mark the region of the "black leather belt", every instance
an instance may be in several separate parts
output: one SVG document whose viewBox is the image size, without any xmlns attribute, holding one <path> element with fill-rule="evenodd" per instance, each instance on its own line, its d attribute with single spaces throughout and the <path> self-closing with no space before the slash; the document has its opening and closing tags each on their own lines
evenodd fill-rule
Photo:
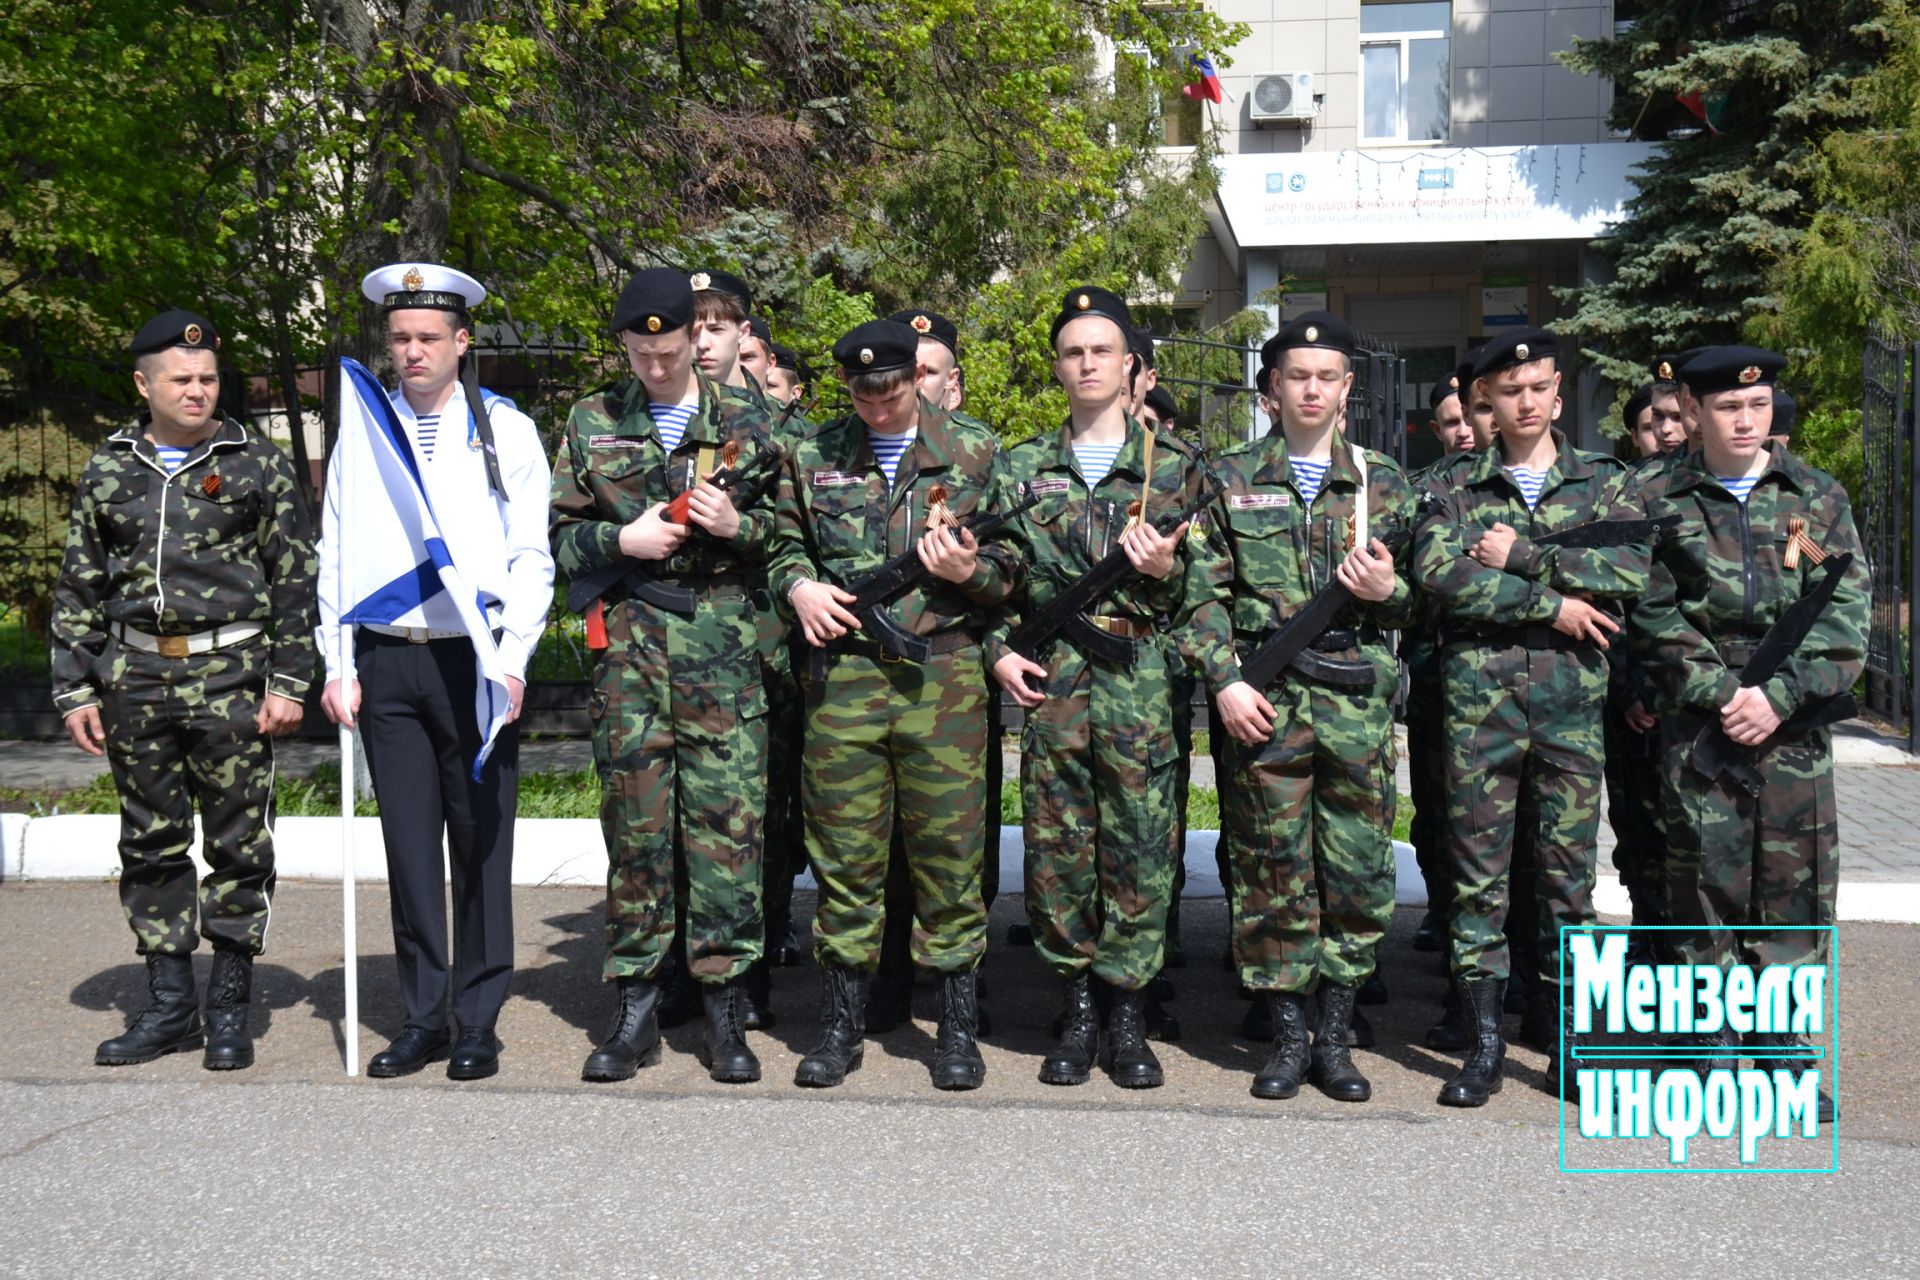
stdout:
<svg viewBox="0 0 1920 1280">
<path fill-rule="evenodd" d="M 761 579 L 740 574 L 721 574 L 703 577 L 678 578 L 660 577 L 651 580 L 671 589 L 688 591 L 702 599 L 744 598 L 755 587 L 764 585 Z M 632 599 L 631 592 L 621 587 L 615 589 L 621 598 Z"/>
<path fill-rule="evenodd" d="M 1378 627 L 1370 624 L 1364 624 L 1358 627 L 1330 628 L 1311 642 L 1308 647 L 1318 652 L 1342 652 L 1355 649 L 1364 644 L 1376 643 L 1382 640 L 1383 634 Z"/>
<path fill-rule="evenodd" d="M 902 663 L 907 660 L 893 654 L 878 642 L 858 636 L 848 636 L 832 642 L 827 648 L 829 657 L 848 656 L 859 656 L 889 664 Z M 981 642 L 984 632 L 973 628 L 958 628 L 925 636 L 931 656 L 939 656 L 978 646 Z"/>
<path fill-rule="evenodd" d="M 1546 624 L 1527 625 L 1497 628 L 1479 632 L 1449 629 L 1444 642 L 1449 645 L 1460 644 L 1492 648 L 1518 647 L 1534 650 L 1570 651 L 1592 647 L 1586 642 L 1565 634 Z"/>
</svg>

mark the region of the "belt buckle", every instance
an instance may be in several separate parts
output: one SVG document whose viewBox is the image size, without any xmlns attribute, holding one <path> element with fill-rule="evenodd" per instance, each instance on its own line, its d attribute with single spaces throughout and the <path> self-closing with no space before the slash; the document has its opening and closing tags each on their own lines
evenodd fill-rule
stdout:
<svg viewBox="0 0 1920 1280">
<path fill-rule="evenodd" d="M 425 645 L 429 639 L 428 628 L 405 628 L 407 642 L 417 645 Z"/>
<path fill-rule="evenodd" d="M 884 663 L 893 664 L 899 664 L 905 661 L 904 657 L 894 653 L 882 645 L 879 649 L 879 660 Z"/>
<path fill-rule="evenodd" d="M 173 659 L 183 659 L 190 656 L 189 638 L 185 636 L 158 636 L 156 639 L 158 655 Z"/>
</svg>

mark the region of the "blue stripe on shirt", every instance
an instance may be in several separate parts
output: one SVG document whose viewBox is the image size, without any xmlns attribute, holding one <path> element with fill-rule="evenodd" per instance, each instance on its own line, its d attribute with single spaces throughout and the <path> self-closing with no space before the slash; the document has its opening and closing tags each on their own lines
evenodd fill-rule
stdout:
<svg viewBox="0 0 1920 1280">
<path fill-rule="evenodd" d="M 437 439 L 437 433 L 441 414 L 417 415 L 416 422 L 415 441 L 423 456 L 428 458 L 432 457 Z"/>
<path fill-rule="evenodd" d="M 1720 483 L 1739 501 L 1744 504 L 1760 476 L 1749 476 L 1747 477 L 1717 477 Z"/>
<path fill-rule="evenodd" d="M 155 444 L 154 448 L 158 459 L 170 474 L 177 471 L 184 462 L 190 452 L 190 448 Z"/>
<path fill-rule="evenodd" d="M 891 488 L 894 483 L 900 461 L 917 436 L 917 426 L 904 432 L 895 434 L 883 433 L 868 429 L 868 442 L 878 464 Z"/>
<path fill-rule="evenodd" d="M 1314 460 L 1289 456 L 1288 461 L 1295 485 L 1306 505 L 1311 505 L 1322 487 L 1331 460 Z"/>
<path fill-rule="evenodd" d="M 1073 443 L 1072 447 L 1075 455 L 1076 465 L 1089 489 L 1095 486 L 1111 471 L 1124 442 L 1108 444 Z"/>
<path fill-rule="evenodd" d="M 1535 508 L 1542 492 L 1547 471 L 1517 466 L 1509 466 L 1504 469 L 1518 486 L 1530 511 Z"/>
<path fill-rule="evenodd" d="M 699 406 L 697 400 L 674 405 L 652 404 L 648 405 L 648 412 L 666 452 L 670 453 L 677 449 L 684 438 L 687 427 Z"/>
</svg>

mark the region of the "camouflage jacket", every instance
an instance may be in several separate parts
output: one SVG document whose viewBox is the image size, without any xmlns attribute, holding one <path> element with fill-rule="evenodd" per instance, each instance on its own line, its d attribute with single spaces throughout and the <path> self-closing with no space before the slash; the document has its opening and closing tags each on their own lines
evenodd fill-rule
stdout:
<svg viewBox="0 0 1920 1280">
<path fill-rule="evenodd" d="M 1631 501 L 1621 501 L 1625 470 L 1616 458 L 1574 449 L 1555 428 L 1558 456 L 1545 477 L 1536 507 L 1530 512 L 1515 480 L 1507 473 L 1497 444 L 1447 474 L 1451 482 L 1437 485 L 1432 508 L 1417 539 L 1415 570 L 1420 588 L 1432 593 L 1443 625 L 1470 632 L 1553 622 L 1565 593 L 1597 599 L 1629 599 L 1645 589 L 1648 556 L 1644 546 L 1586 549 L 1538 546 L 1533 538 L 1617 514 L 1634 514 Z M 1467 554 L 1480 532 L 1502 522 L 1518 532 L 1503 570 L 1487 568 Z"/>
<path fill-rule="evenodd" d="M 1213 601 L 1202 607 L 1196 633 L 1216 636 L 1223 627 L 1215 610 L 1224 610 L 1230 631 L 1251 638 L 1281 625 L 1335 578 L 1335 572 L 1348 553 L 1348 521 L 1354 516 L 1361 477 L 1344 436 L 1333 433 L 1331 459 L 1320 490 L 1309 504 L 1295 481 L 1284 432 L 1277 426 L 1264 437 L 1223 452 L 1215 460 L 1214 473 L 1226 487 L 1211 509 L 1208 537 L 1227 553 L 1213 558 Z M 1411 531 L 1415 517 L 1414 490 L 1395 460 L 1365 449 L 1369 539 Z M 1393 591 L 1382 603 L 1354 601 L 1345 608 L 1339 626 L 1369 624 L 1383 631 L 1402 628 L 1411 617 L 1414 596 L 1406 573 L 1410 547 L 1397 553 Z M 1231 652 L 1197 650 L 1197 664 L 1215 694 L 1240 678 L 1238 658 Z M 1384 658 L 1384 640 L 1369 643 Z"/>
<path fill-rule="evenodd" d="M 587 396 L 572 407 L 553 473 L 550 530 L 557 571 L 568 579 L 608 566 L 620 558 L 619 530 L 657 503 L 668 501 L 696 484 L 704 450 L 711 456 L 729 441 L 741 443 L 741 466 L 746 466 L 767 436 L 772 414 L 741 396 L 725 394 L 706 377 L 697 375 L 700 402 L 677 449 L 667 454 L 648 410 L 648 393 L 636 377 Z M 647 567 L 665 582 L 695 585 L 717 576 L 739 576 L 757 582 L 764 570 L 773 525 L 772 497 L 779 470 L 777 458 L 731 491 L 741 524 L 733 540 L 717 540 L 696 525 L 676 553 Z M 606 597 L 612 602 L 626 597 L 618 586 Z"/>
<path fill-rule="evenodd" d="M 1412 566 L 1417 545 L 1417 531 L 1439 508 L 1441 499 L 1464 469 L 1477 461 L 1478 450 L 1470 449 L 1440 457 L 1417 471 L 1410 477 L 1416 496 L 1416 542 L 1403 554 L 1414 589 L 1413 616 L 1401 636 L 1400 655 L 1416 678 L 1437 672 L 1442 614 L 1433 593 L 1420 589 Z"/>
<path fill-rule="evenodd" d="M 1119 544 L 1130 504 L 1140 499 L 1144 474 L 1144 428 L 1129 415 L 1126 439 L 1107 475 L 1090 488 L 1082 478 L 1072 448 L 1070 423 L 1057 432 L 1032 437 L 1007 450 L 1009 480 L 1016 486 L 1030 484 L 1039 501 L 1010 526 L 1012 539 L 1028 567 L 1025 589 L 1014 598 L 992 640 L 989 656 L 995 662 L 1008 653 L 1004 638 L 1025 612 L 1045 605 Z M 1200 607 L 1215 597 L 1213 583 L 1231 570 L 1224 564 L 1225 552 L 1205 537 L 1203 520 L 1197 517 L 1169 575 L 1159 581 L 1131 574 L 1091 610 L 1101 616 L 1124 616 L 1148 623 L 1165 618 L 1178 648 L 1191 664 L 1195 653 L 1217 654 L 1232 641 L 1226 617 L 1222 612 L 1212 620 L 1213 632 L 1197 641 L 1190 633 Z M 1156 439 L 1146 518 L 1153 520 L 1191 505 L 1204 490 L 1206 469 L 1197 448 L 1162 432 Z"/>
<path fill-rule="evenodd" d="M 52 697 L 63 715 L 100 701 L 97 690 L 112 623 L 154 635 L 183 636 L 237 623 L 258 623 L 270 636 L 269 692 L 304 700 L 314 674 L 315 580 L 317 565 L 311 531 L 292 465 L 279 447 L 242 422 L 227 418 L 170 475 L 145 435 L 146 419 L 112 435 L 89 461 L 77 488 L 55 600 L 52 634 Z"/>
<path fill-rule="evenodd" d="M 891 489 L 869 445 L 864 421 L 854 412 L 819 426 L 793 450 L 780 481 L 768 582 L 782 616 L 794 621 L 788 594 L 799 581 L 808 579 L 846 586 L 896 556 L 911 551 L 927 529 L 928 492 L 937 485 L 945 488 L 948 509 L 960 520 L 1011 506 L 1004 458 L 994 433 L 921 399 L 916 438 L 901 457 Z M 896 625 L 910 635 L 930 634 L 969 624 L 981 625 L 1021 582 L 1022 564 L 1004 539 L 991 539 L 981 546 L 975 576 L 965 584 L 953 584 L 930 576 L 886 606 Z"/>
<path fill-rule="evenodd" d="M 1678 514 L 1682 522 L 1657 547 L 1649 590 L 1634 610 L 1631 643 L 1651 672 L 1662 711 L 1686 709 L 1712 714 L 1733 697 L 1744 658 L 1733 649 L 1756 643 L 1788 606 L 1805 594 L 1819 568 L 1803 553 L 1796 569 L 1783 565 L 1792 517 L 1804 518 L 1806 536 L 1829 556 L 1850 551 L 1856 558 L 1811 632 L 1764 690 L 1783 717 L 1814 701 L 1847 691 L 1863 672 L 1871 594 L 1870 577 L 1846 493 L 1834 479 L 1774 445 L 1768 464 L 1743 505 L 1709 473 L 1703 456 L 1697 453 L 1674 465 L 1663 494 L 1654 498 L 1649 515 Z"/>
</svg>

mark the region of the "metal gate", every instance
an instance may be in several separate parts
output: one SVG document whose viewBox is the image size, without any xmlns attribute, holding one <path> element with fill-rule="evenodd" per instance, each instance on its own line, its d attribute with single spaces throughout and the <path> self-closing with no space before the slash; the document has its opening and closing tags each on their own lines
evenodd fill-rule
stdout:
<svg viewBox="0 0 1920 1280">
<path fill-rule="evenodd" d="M 1265 433 L 1269 425 L 1261 416 L 1253 383 L 1261 345 L 1257 343 L 1231 343 L 1176 333 L 1152 336 L 1158 350 L 1170 347 L 1189 357 L 1201 357 L 1202 376 L 1183 376 L 1163 366 L 1158 380 L 1181 405 L 1181 433 L 1210 454 Z M 1359 334 L 1360 345 L 1353 360 L 1354 384 L 1348 399 L 1343 430 L 1349 440 L 1407 463 L 1406 364 L 1392 345 Z M 1170 365 L 1189 366 L 1195 359 L 1165 361 Z"/>
<path fill-rule="evenodd" d="M 1907 737 L 1908 751 L 1920 754 L 1920 633 L 1912 625 L 1916 564 L 1920 562 L 1920 452 L 1915 449 L 1916 376 L 1920 376 L 1920 344 L 1907 344 L 1876 326 L 1870 329 L 1863 350 L 1863 491 L 1856 496 L 1856 515 L 1872 575 L 1872 599 L 1865 682 L 1865 708 Z"/>
</svg>

